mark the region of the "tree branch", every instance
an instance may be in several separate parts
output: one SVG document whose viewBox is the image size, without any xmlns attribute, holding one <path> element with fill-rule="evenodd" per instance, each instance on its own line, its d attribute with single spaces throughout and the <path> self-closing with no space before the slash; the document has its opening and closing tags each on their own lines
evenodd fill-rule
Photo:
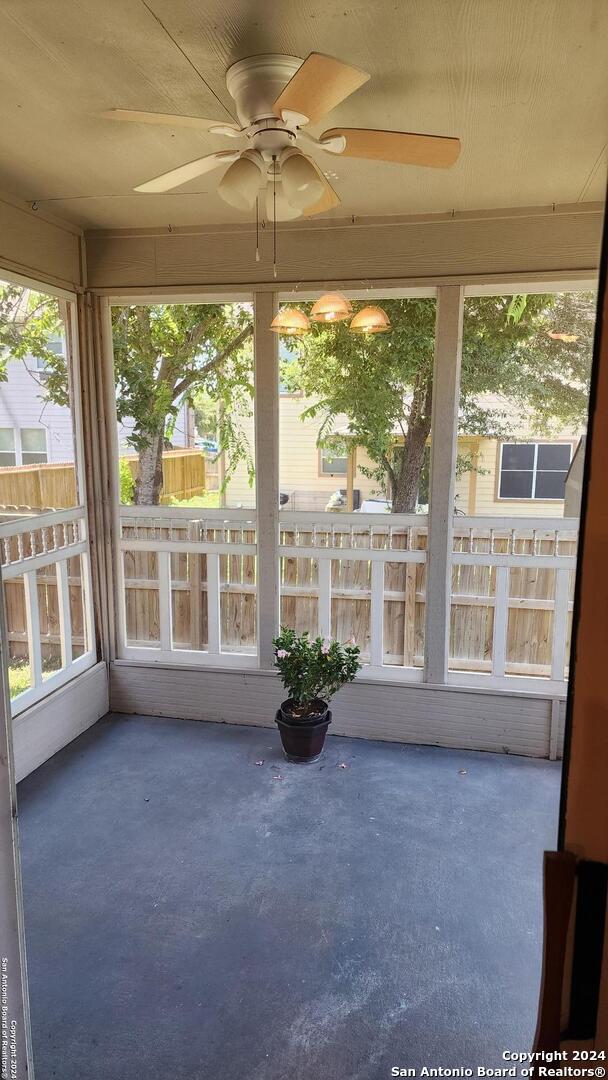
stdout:
<svg viewBox="0 0 608 1080">
<path fill-rule="evenodd" d="M 174 398 L 180 397 L 187 390 L 196 382 L 205 378 L 208 373 L 222 364 L 235 351 L 242 345 L 253 332 L 253 325 L 250 324 L 220 353 L 201 370 L 192 372 L 177 383 L 174 389 Z"/>
</svg>

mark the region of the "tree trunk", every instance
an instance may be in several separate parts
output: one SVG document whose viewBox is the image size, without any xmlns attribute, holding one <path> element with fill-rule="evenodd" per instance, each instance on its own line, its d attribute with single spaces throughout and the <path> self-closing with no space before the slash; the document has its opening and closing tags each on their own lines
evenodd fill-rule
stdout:
<svg viewBox="0 0 608 1080">
<path fill-rule="evenodd" d="M 396 481 L 393 487 L 392 508 L 392 513 L 413 513 L 416 509 L 426 442 L 431 428 L 430 417 L 421 417 L 414 423 L 409 425 L 405 444 L 402 448 L 401 459 L 396 474 Z"/>
<path fill-rule="evenodd" d="M 431 431 L 432 397 L 433 384 L 432 371 L 421 373 L 413 388 L 412 398 L 404 441 L 399 460 L 394 464 L 392 482 L 392 513 L 414 513 L 416 508 L 424 459 L 426 441 Z"/>
<path fill-rule="evenodd" d="M 136 505 L 159 505 L 162 488 L 162 454 L 164 442 L 163 433 L 152 436 L 147 446 L 139 452 L 139 469 L 134 492 L 134 501 Z"/>
</svg>

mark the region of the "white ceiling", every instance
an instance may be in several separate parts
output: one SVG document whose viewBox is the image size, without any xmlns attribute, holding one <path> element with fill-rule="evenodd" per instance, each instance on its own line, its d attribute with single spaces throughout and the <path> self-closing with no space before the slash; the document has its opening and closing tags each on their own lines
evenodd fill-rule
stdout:
<svg viewBox="0 0 608 1080">
<path fill-rule="evenodd" d="M 0 9 L 0 187 L 85 227 L 137 227 L 242 222 L 249 218 L 224 204 L 214 190 L 220 174 L 211 173 L 169 195 L 136 195 L 131 189 L 145 179 L 209 152 L 235 147 L 228 139 L 188 130 L 113 123 L 99 118 L 99 112 L 114 107 L 202 115 L 228 121 L 235 113 L 223 79 L 227 66 L 246 55 L 279 51 L 305 57 L 311 50 L 328 53 L 370 71 L 372 79 L 312 132 L 339 125 L 389 128 L 461 136 L 463 150 L 458 165 L 446 171 L 318 156 L 343 202 L 332 217 L 394 215 L 603 200 L 605 194 L 608 129 L 608 0 L 349 0 L 77 0 L 3 0 Z"/>
</svg>

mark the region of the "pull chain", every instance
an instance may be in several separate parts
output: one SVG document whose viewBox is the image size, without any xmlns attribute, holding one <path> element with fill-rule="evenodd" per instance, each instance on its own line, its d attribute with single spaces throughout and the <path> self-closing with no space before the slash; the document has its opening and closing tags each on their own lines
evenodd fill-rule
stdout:
<svg viewBox="0 0 608 1080">
<path fill-rule="evenodd" d="M 277 277 L 277 257 L 276 214 L 276 156 L 273 155 L 273 238 L 273 275 L 276 280 Z"/>
<path fill-rule="evenodd" d="M 256 196 L 256 244 L 255 261 L 258 262 L 260 261 L 259 241 L 259 196 Z"/>
</svg>

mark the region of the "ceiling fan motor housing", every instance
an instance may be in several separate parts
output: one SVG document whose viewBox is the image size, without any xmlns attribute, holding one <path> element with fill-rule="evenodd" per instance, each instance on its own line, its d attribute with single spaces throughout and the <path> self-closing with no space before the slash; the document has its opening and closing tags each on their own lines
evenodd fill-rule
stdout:
<svg viewBox="0 0 608 1080">
<path fill-rule="evenodd" d="M 266 54 L 245 58 L 232 65 L 226 73 L 226 82 L 227 88 L 236 105 L 237 116 L 245 128 L 258 122 L 275 116 L 273 105 L 283 89 L 303 63 L 302 59 L 294 56 L 275 54 Z"/>
</svg>

